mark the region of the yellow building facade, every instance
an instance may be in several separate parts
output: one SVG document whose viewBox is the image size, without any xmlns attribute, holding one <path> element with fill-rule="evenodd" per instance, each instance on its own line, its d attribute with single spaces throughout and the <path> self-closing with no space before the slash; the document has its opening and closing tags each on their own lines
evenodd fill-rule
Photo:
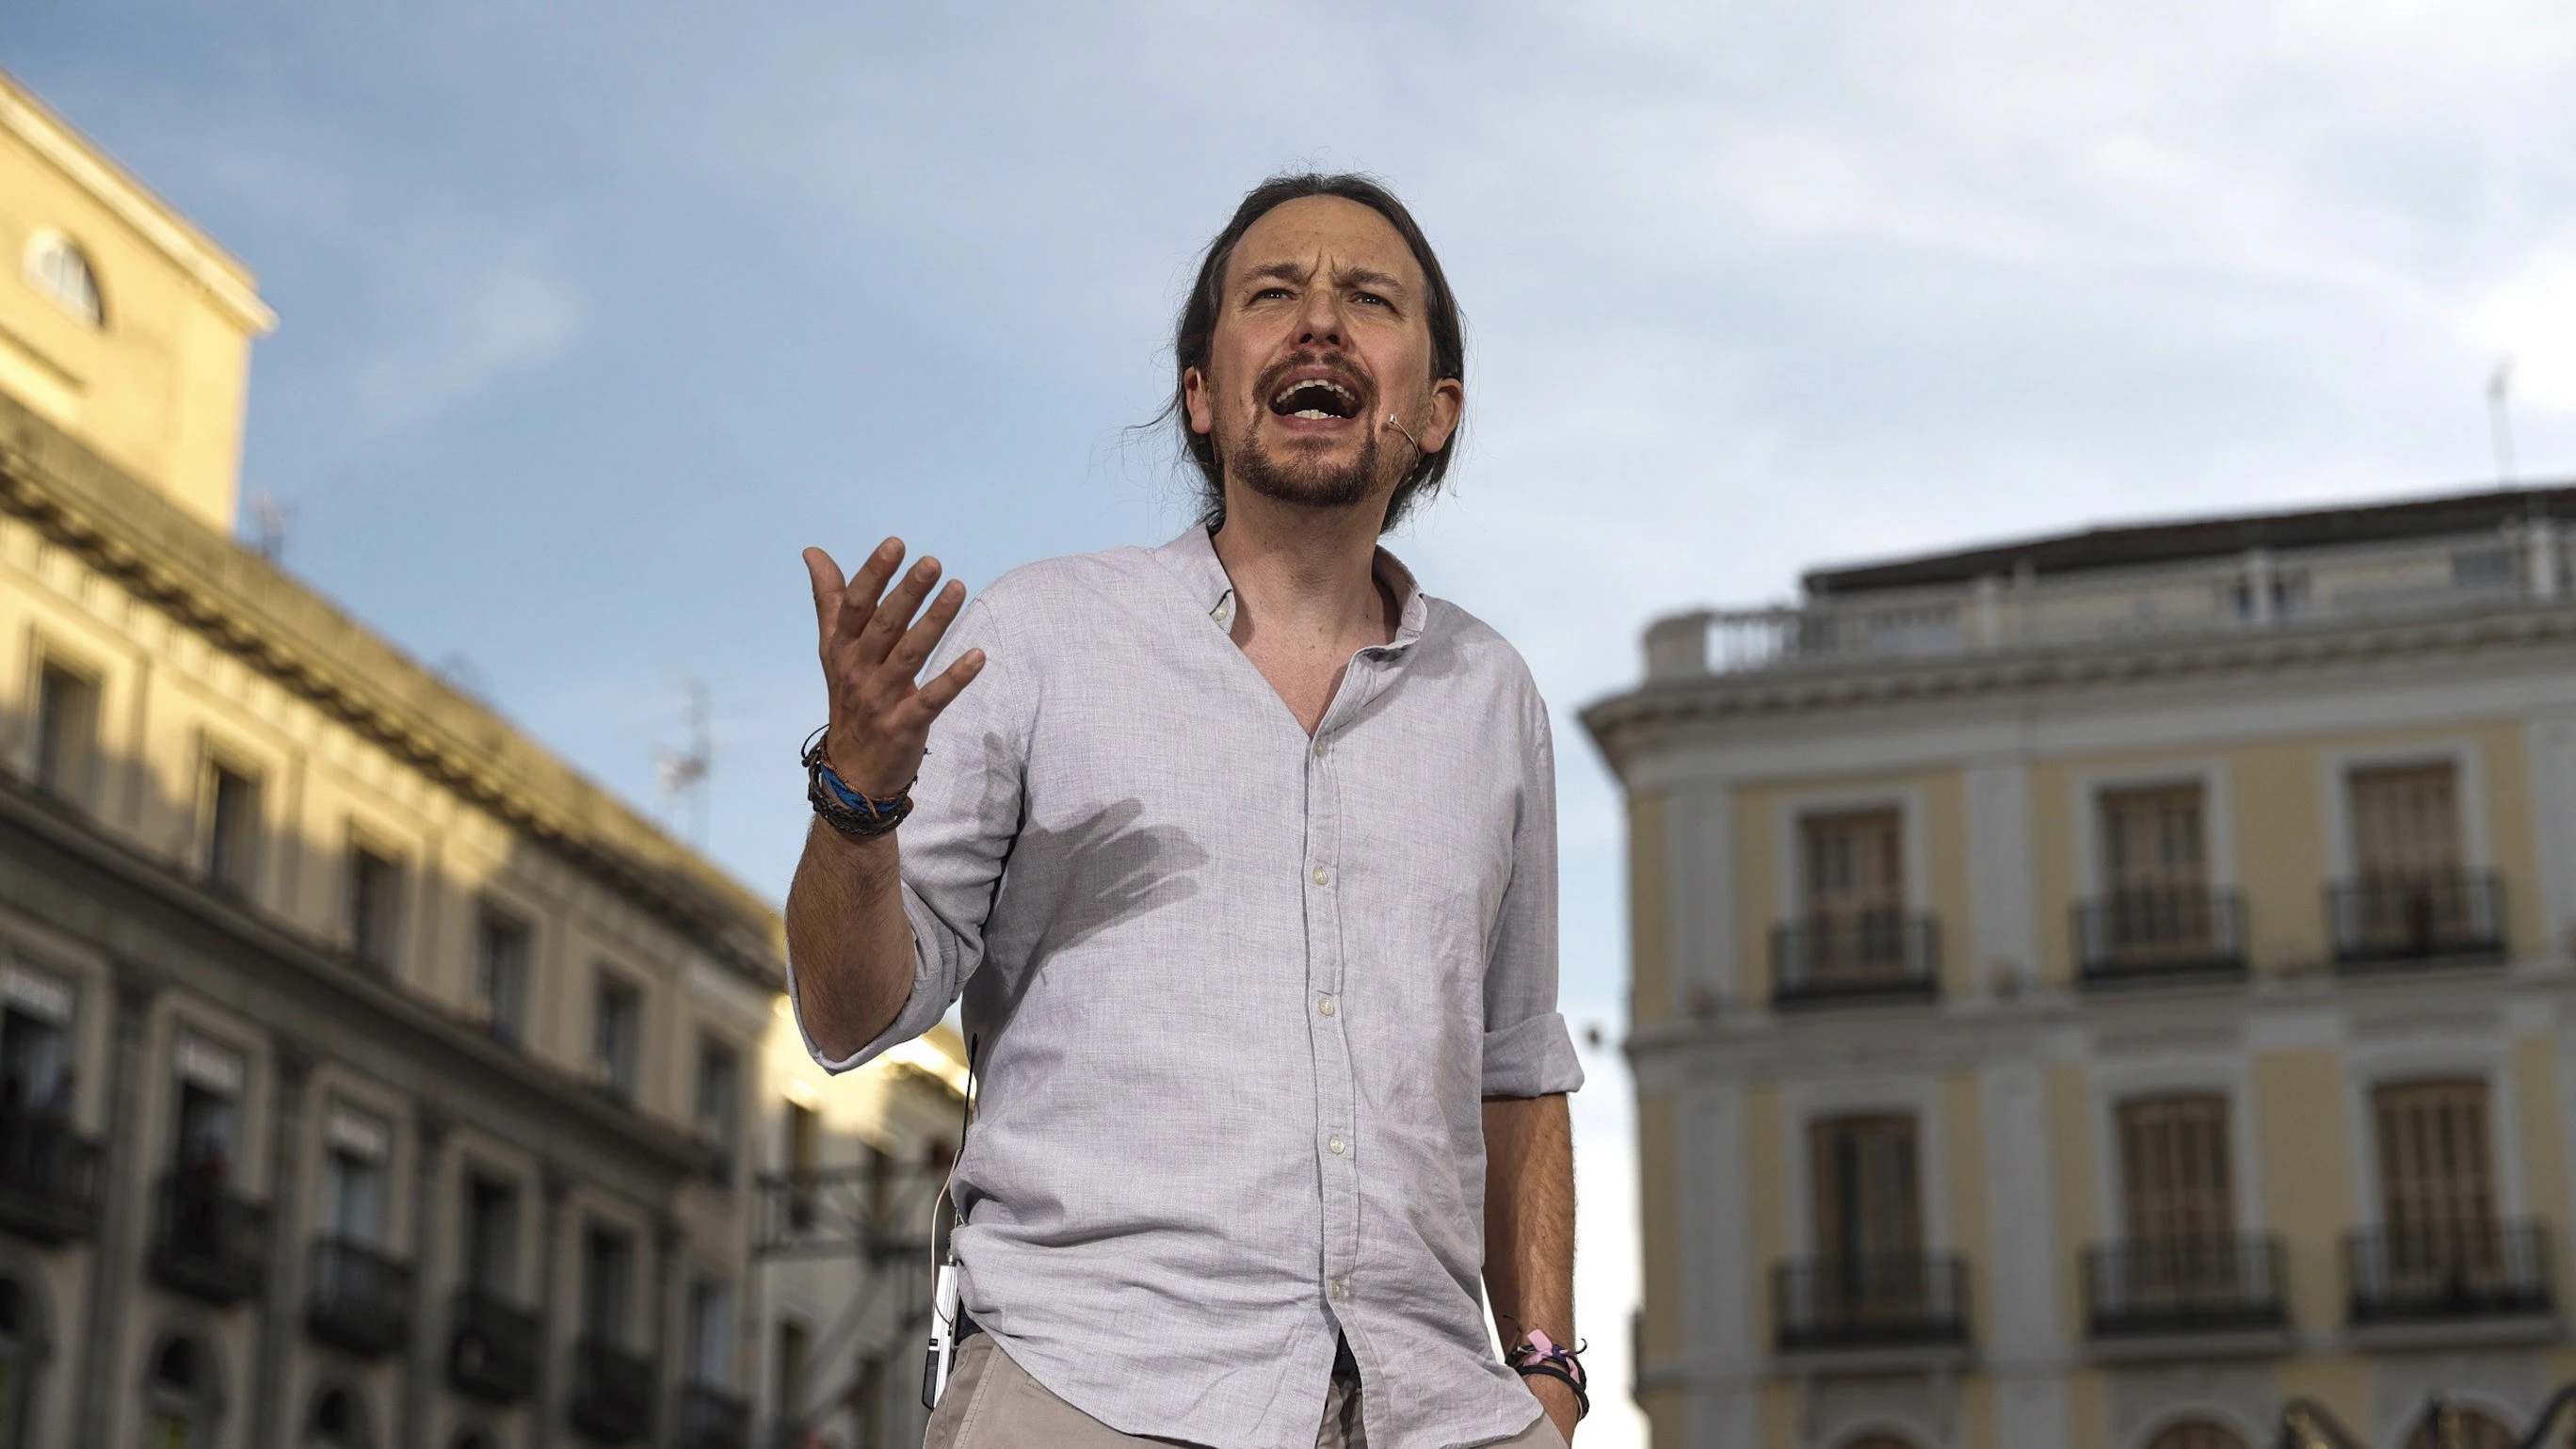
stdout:
<svg viewBox="0 0 2576 1449">
<path fill-rule="evenodd" d="M 6 77 L 0 75 L 0 1448 L 514 1449 L 585 1443 L 743 1449 L 757 1441 L 875 1449 L 918 1423 L 887 1364 L 917 1364 L 921 1288 L 864 1255 L 885 1237 L 831 1239 L 778 1216 L 837 1154 L 933 1175 L 955 1133 L 954 1043 L 940 1038 L 877 1071 L 826 1084 L 804 1063 L 784 1007 L 781 927 L 772 906 L 232 537 L 250 344 L 273 324 L 248 271 Z M 824 1288 L 882 1301 L 876 1317 L 831 1338 L 842 1307 L 788 1260 L 818 1243 L 841 1256 Z"/>
<path fill-rule="evenodd" d="M 2576 1101 L 2576 608 L 2559 517 L 2576 515 L 2576 491 L 2541 491 L 2095 532 L 1812 574 L 1797 606 L 1677 615 L 1648 629 L 1645 681 L 1585 715 L 1627 793 L 1646 1294 L 1636 1384 L 1659 1445 L 1840 1449 L 2238 1449 L 2271 1443 L 2286 1402 L 2312 1398 L 2367 1444 L 2404 1445 L 2440 1396 L 2470 1445 L 2505 1444 L 2576 1369 L 2568 1335 Z"/>
</svg>

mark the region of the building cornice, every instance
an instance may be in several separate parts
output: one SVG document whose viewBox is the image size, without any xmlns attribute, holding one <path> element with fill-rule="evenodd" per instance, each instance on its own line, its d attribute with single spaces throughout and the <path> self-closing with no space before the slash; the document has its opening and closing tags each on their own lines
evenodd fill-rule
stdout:
<svg viewBox="0 0 2576 1449">
<path fill-rule="evenodd" d="M 2392 618 L 2280 624 L 2226 631 L 2069 645 L 2007 646 L 1938 656 L 1841 660 L 1654 680 L 1586 706 L 1580 717 L 1614 770 L 1625 777 L 1630 760 L 1665 743 L 1755 719 L 1840 715 L 1978 700 L 2020 700 L 2078 692 L 2328 669 L 2493 650 L 2576 645 L 2576 601 L 2550 600 Z"/>
<path fill-rule="evenodd" d="M 2563 1029 L 2576 1028 L 2576 970 L 2562 960 L 2526 960 L 2508 968 L 2472 967 L 2341 976 L 2323 968 L 2261 977 L 2249 982 L 2094 992 L 2053 988 L 2010 999 L 1979 997 L 1922 1005 L 1858 1006 L 1785 1012 L 1752 1008 L 1635 1027 L 1622 1045 L 1640 1080 L 1661 1079 L 1676 1067 L 1695 1077 L 1753 1081 L 1871 1067 L 1892 1070 L 1972 1067 L 2010 1058 L 2097 1060 L 2103 1043 L 2202 1047 L 2242 1041 L 2277 1021 L 2315 1020 L 2318 1012 L 2340 1013 L 2351 1021 L 2438 1021 L 2448 1014 L 2501 1014 L 2524 1002 L 2542 1006 Z"/>
<path fill-rule="evenodd" d="M 124 171 L 7 74 L 0 71 L 0 129 L 8 132 L 96 199 L 143 240 L 184 271 L 235 325 L 251 335 L 264 335 L 276 326 L 276 314 L 259 298 L 251 272 L 133 176 Z"/>
<path fill-rule="evenodd" d="M 743 976 L 773 991 L 784 987 L 781 924 L 767 903 L 532 741 L 493 711 L 463 694 L 314 592 L 95 455 L 12 399 L 0 395 L 0 506 L 182 624 L 660 920 Z"/>
</svg>

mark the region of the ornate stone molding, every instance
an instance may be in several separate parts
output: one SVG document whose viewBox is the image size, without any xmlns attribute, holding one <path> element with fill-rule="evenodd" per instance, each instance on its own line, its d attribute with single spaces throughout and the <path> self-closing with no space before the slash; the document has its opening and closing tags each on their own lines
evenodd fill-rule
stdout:
<svg viewBox="0 0 2576 1449">
<path fill-rule="evenodd" d="M 164 612 L 460 796 L 495 815 L 684 935 L 724 964 L 770 990 L 784 989 L 780 923 L 771 907 L 517 731 L 295 580 L 208 528 L 157 492 L 122 473 L 13 400 L 0 395 L 0 511 L 16 516 Z"/>
<path fill-rule="evenodd" d="M 1974 650 L 1932 657 L 1832 660 L 1654 681 L 1587 706 L 1581 718 L 1616 768 L 1623 769 L 1636 754 L 1675 734 L 1743 720 L 2122 687 L 2157 687 L 2181 682 L 2364 665 L 2505 649 L 2576 646 L 2576 602 L 2541 601 L 2394 618 L 2344 619 L 2153 638 Z"/>
</svg>

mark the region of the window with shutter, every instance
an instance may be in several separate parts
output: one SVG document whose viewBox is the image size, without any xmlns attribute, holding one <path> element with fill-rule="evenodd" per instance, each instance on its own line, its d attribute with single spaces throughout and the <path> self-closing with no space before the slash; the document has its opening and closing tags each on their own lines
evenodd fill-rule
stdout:
<svg viewBox="0 0 2576 1449">
<path fill-rule="evenodd" d="M 2197 959 L 2212 950 L 2212 926 L 2204 846 L 2203 787 L 2195 784 L 2104 792 L 2099 798 L 2103 887 L 2103 946 L 2115 957 L 2130 963 L 2165 956 Z"/>
<path fill-rule="evenodd" d="M 2498 1255 L 2497 1213 L 2487 1132 L 2487 1086 L 2481 1081 L 2435 1081 L 2384 1086 L 2374 1096 L 2383 1221 L 2391 1271 L 2401 1284 L 2411 1277 L 2447 1275 L 2466 1269 L 2492 1272 Z"/>
<path fill-rule="evenodd" d="M 1811 815 L 1801 820 L 1804 967 L 1821 979 L 1901 974 L 1906 970 L 1904 867 L 1901 816 L 1893 809 Z"/>
</svg>

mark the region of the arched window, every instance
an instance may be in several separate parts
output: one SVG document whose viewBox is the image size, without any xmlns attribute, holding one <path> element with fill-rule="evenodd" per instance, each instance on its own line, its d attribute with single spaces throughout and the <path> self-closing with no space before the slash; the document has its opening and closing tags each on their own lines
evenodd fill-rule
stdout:
<svg viewBox="0 0 2576 1449">
<path fill-rule="evenodd" d="M 2248 1449 L 2244 1439 L 2226 1427 L 2205 1419 L 2192 1419 L 2169 1425 L 2150 1442 L 2146 1449 Z"/>
<path fill-rule="evenodd" d="M 2446 1411 L 2455 1416 L 2456 1437 L 2442 1437 L 2435 1432 L 2435 1425 L 2429 1422 L 2419 1425 L 2407 1442 L 2407 1449 L 2464 1449 L 2512 1449 L 2518 1439 L 2503 1423 L 2483 1413 L 2471 1409 L 2453 1408 Z"/>
<path fill-rule="evenodd" d="M 314 1449 L 365 1449 L 370 1442 L 366 1415 L 356 1396 L 344 1387 L 333 1385 L 323 1389 L 314 1400 L 307 1432 L 307 1443 Z"/>
<path fill-rule="evenodd" d="M 96 274 L 84 251 L 59 233 L 43 232 L 31 240 L 25 259 L 26 275 L 31 284 L 94 328 L 104 324 L 103 300 Z"/>
<path fill-rule="evenodd" d="M 157 1449 L 199 1449 L 212 1441 L 217 1402 L 217 1378 L 206 1349 L 194 1339 L 182 1336 L 167 1339 L 151 1359 L 145 1388 L 150 1430 L 146 1441 Z"/>
</svg>

